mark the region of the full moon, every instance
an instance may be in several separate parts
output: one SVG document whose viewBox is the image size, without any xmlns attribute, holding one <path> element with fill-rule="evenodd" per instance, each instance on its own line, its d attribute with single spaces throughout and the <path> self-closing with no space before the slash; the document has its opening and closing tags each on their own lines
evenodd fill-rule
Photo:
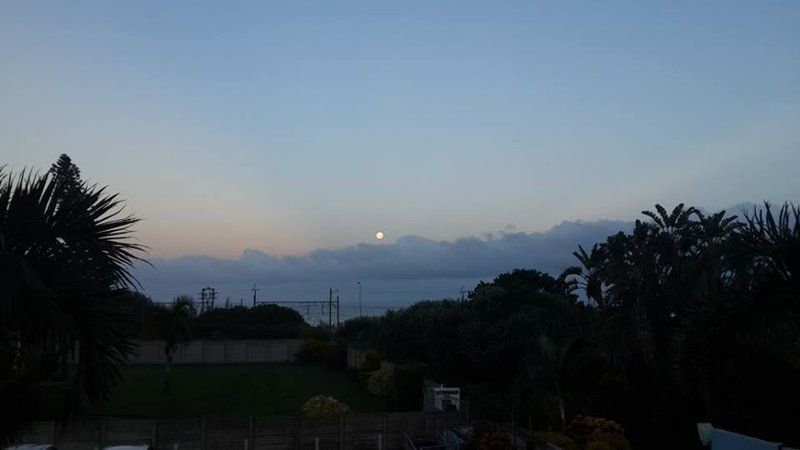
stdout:
<svg viewBox="0 0 800 450">
<path fill-rule="evenodd" d="M 380 231 L 378 231 L 375 236 L 377 238 L 375 239 L 382 240 L 384 237 L 384 233 Z"/>
</svg>

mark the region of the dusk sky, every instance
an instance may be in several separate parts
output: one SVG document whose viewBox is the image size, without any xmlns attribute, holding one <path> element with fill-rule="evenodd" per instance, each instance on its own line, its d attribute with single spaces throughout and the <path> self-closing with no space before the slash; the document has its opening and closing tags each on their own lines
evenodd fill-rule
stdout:
<svg viewBox="0 0 800 450">
<path fill-rule="evenodd" d="M 15 171 L 27 167 L 46 169 L 62 153 L 70 154 L 88 180 L 109 186 L 127 199 L 128 209 L 143 219 L 136 234 L 154 259 L 196 254 L 238 259 L 247 248 L 273 255 L 298 255 L 318 249 L 340 249 L 375 240 L 375 231 L 386 232 L 386 247 L 405 235 L 445 242 L 497 231 L 530 233 L 547 230 L 565 220 L 631 219 L 658 201 L 670 206 L 680 201 L 713 209 L 744 202 L 797 200 L 800 182 L 800 1 L 727 1 L 677 2 L 346 2 L 57 2 L 3 1 L 0 7 L 0 161 Z"/>
</svg>

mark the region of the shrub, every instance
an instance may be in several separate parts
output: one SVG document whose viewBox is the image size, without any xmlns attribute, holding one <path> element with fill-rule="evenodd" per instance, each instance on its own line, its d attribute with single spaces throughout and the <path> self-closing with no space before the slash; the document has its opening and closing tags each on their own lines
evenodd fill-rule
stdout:
<svg viewBox="0 0 800 450">
<path fill-rule="evenodd" d="M 311 338 L 309 339 L 304 339 L 300 350 L 295 357 L 296 362 L 319 363 L 325 362 L 333 346 L 333 344 L 328 341 L 324 341 Z"/>
<path fill-rule="evenodd" d="M 504 428 L 500 427 L 496 427 L 485 431 L 478 442 L 478 450 L 508 450 L 512 448 L 511 440 L 508 431 Z"/>
<path fill-rule="evenodd" d="M 367 383 L 367 389 L 369 393 L 378 397 L 388 397 L 394 390 L 394 372 L 391 368 L 383 368 L 370 373 Z"/>
<path fill-rule="evenodd" d="M 422 364 L 402 364 L 396 366 L 394 370 L 394 400 L 395 406 L 398 411 L 418 411 L 422 410 L 424 377 L 426 366 Z"/>
<path fill-rule="evenodd" d="M 541 431 L 533 433 L 533 443 L 538 447 L 542 447 L 548 443 L 550 443 L 559 447 L 564 450 L 578 450 L 578 445 L 574 440 L 562 433 Z M 529 450 L 532 450 L 529 444 Z"/>
<path fill-rule="evenodd" d="M 587 443 L 586 448 L 588 449 L 590 445 L 595 444 L 593 445 L 601 444 L 611 450 L 631 450 L 630 444 L 623 434 L 615 432 L 613 433 L 605 432 L 597 430 L 591 434 Z M 598 449 L 602 447 L 597 447 Z"/>
<path fill-rule="evenodd" d="M 381 368 L 381 358 L 379 354 L 373 350 L 369 350 L 365 354 L 360 366 L 359 369 L 362 373 L 370 373 L 375 371 Z"/>
<path fill-rule="evenodd" d="M 330 347 L 325 357 L 324 364 L 327 367 L 340 370 L 343 370 L 347 368 L 347 345 L 345 341 L 339 340 L 330 344 Z"/>
<path fill-rule="evenodd" d="M 611 447 L 607 444 L 603 442 L 597 441 L 589 441 L 584 448 L 586 450 L 612 450 L 612 447 Z"/>
<path fill-rule="evenodd" d="M 576 441 L 580 445 L 586 445 L 593 433 L 601 433 L 616 434 L 624 436 L 624 430 L 620 424 L 608 419 L 596 417 L 577 415 L 567 427 L 566 434 Z"/>
<path fill-rule="evenodd" d="M 475 426 L 468 440 L 463 446 L 464 450 L 508 450 L 512 448 L 511 441 L 508 431 L 504 428 L 496 424 L 489 422 L 478 422 Z"/>
<path fill-rule="evenodd" d="M 302 411 L 305 416 L 313 418 L 334 416 L 350 412 L 350 409 L 348 405 L 339 401 L 332 397 L 323 395 L 318 395 L 310 398 L 302 407 Z"/>
</svg>

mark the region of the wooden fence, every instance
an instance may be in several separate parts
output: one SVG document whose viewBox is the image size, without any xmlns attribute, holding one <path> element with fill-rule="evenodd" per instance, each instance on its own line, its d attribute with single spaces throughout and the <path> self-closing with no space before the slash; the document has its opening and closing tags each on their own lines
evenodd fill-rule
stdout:
<svg viewBox="0 0 800 450">
<path fill-rule="evenodd" d="M 18 443 L 46 443 L 55 445 L 59 450 L 83 450 L 100 449 L 112 445 L 152 445 L 155 449 L 176 450 L 187 449 L 200 450 L 398 450 L 403 448 L 405 434 L 443 430 L 468 423 L 468 418 L 461 412 L 442 412 L 357 414 L 315 419 L 299 417 L 234 418 L 164 419 L 151 420 L 115 419 L 99 419 L 77 420 L 63 426 L 50 422 L 36 422 L 18 439 Z"/>
</svg>

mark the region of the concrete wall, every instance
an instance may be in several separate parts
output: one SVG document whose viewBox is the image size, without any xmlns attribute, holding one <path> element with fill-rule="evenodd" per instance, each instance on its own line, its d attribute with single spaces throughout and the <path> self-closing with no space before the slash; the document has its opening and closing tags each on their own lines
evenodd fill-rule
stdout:
<svg viewBox="0 0 800 450">
<path fill-rule="evenodd" d="M 272 339 L 268 340 L 246 340 L 216 341 L 206 340 L 192 341 L 184 346 L 180 346 L 173 355 L 173 364 L 233 364 L 256 363 L 277 363 L 293 361 L 302 346 L 302 339 Z M 137 353 L 129 358 L 129 364 L 161 364 L 165 362 L 164 347 L 163 341 L 138 341 Z"/>
</svg>

